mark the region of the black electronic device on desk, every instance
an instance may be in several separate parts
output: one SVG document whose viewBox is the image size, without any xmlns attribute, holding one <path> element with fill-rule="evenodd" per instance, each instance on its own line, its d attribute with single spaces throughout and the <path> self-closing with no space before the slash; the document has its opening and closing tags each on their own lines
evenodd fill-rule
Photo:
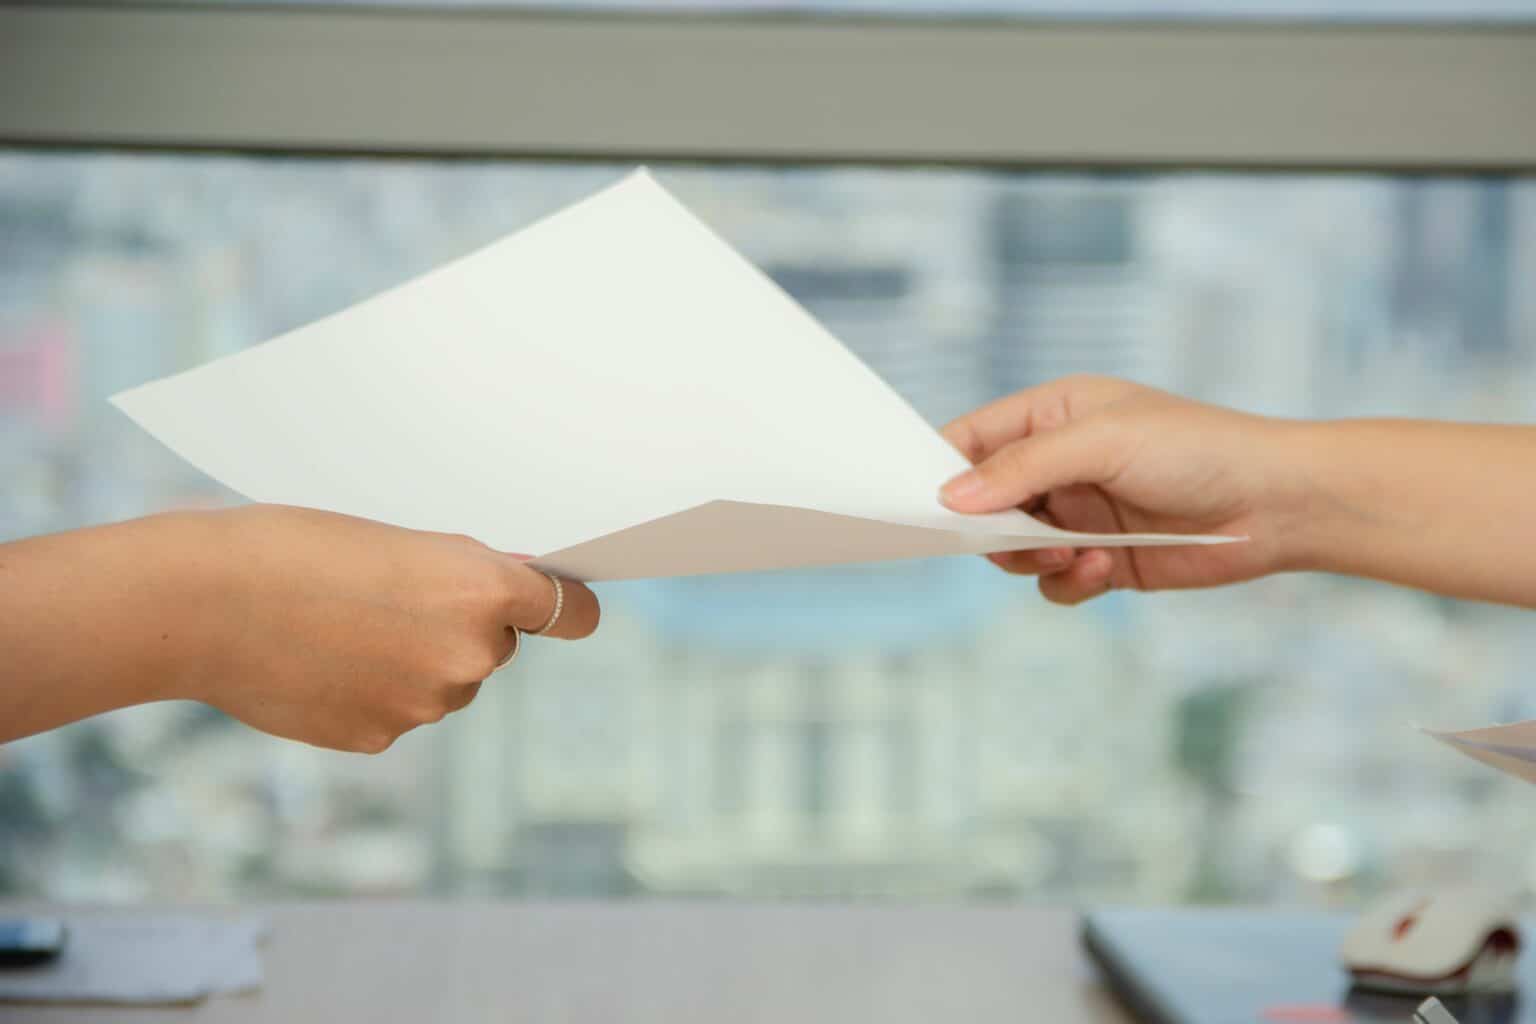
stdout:
<svg viewBox="0 0 1536 1024">
<path fill-rule="evenodd" d="M 1427 991 L 1390 993 L 1356 986 L 1341 960 L 1341 950 L 1360 919 L 1348 914 L 1220 909 L 1104 909 L 1085 914 L 1082 935 L 1084 946 L 1120 999 L 1142 1024 L 1411 1024 Z M 1439 999 L 1461 1024 L 1536 1024 L 1536 999 L 1521 1001 L 1520 988 L 1536 993 L 1536 958 L 1527 957 L 1514 974 L 1514 988 L 1453 994 L 1439 989 Z"/>
<path fill-rule="evenodd" d="M 48 964 L 57 959 L 64 947 L 68 931 L 62 921 L 50 918 L 0 918 L 0 969 L 34 967 Z"/>
</svg>

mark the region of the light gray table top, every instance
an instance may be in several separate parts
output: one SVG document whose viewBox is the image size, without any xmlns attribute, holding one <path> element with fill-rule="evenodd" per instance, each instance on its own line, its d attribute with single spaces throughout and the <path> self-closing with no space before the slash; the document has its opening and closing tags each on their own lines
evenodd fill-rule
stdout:
<svg viewBox="0 0 1536 1024">
<path fill-rule="evenodd" d="M 35 1022 L 368 1022 L 490 1022 L 557 1021 L 578 1024 L 730 1022 L 877 1022 L 881 1024 L 1006 1021 L 1045 1024 L 1128 1024 L 1077 949 L 1075 914 L 1065 911 L 1003 908 L 919 908 L 652 904 L 582 905 L 348 902 L 266 908 L 274 929 L 266 949 L 267 983 L 257 995 L 216 998 L 191 1009 L 0 1006 L 0 1022 Z"/>
</svg>

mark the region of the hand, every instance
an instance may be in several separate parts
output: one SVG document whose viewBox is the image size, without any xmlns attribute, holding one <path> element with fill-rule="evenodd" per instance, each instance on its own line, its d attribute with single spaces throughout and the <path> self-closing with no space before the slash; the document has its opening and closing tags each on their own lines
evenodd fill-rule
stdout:
<svg viewBox="0 0 1536 1024">
<path fill-rule="evenodd" d="M 195 559 L 214 579 L 201 633 L 212 640 L 199 646 L 187 692 L 260 730 L 321 746 L 372 753 L 384 750 L 402 733 L 467 706 L 512 647 L 511 625 L 526 630 L 543 627 L 553 610 L 553 587 L 547 577 L 521 564 L 521 557 L 497 552 L 468 537 L 413 531 L 346 516 L 297 508 L 257 505 L 176 517 L 182 530 L 201 519 L 200 543 L 210 546 Z M 588 636 L 598 624 L 599 608 L 593 592 L 575 581 L 564 581 L 564 610 L 551 636 L 572 639 Z"/>
<path fill-rule="evenodd" d="M 1249 537 L 1249 542 L 1212 546 L 1062 549 L 1013 552 L 988 556 L 1008 572 L 1040 575 L 1040 591 L 1051 601 L 1073 605 L 1115 588 L 1143 590 L 1202 587 L 1251 579 L 1286 567 L 1288 539 L 1298 518 L 1304 482 L 1279 449 L 1284 423 L 1198 403 L 1125 381 L 1101 377 L 1071 377 L 1005 397 L 949 424 L 942 432 L 976 467 L 945 485 L 941 498 L 953 510 L 979 514 L 1017 507 L 1066 529 L 1100 533 L 1131 532 L 1212 533 Z"/>
</svg>

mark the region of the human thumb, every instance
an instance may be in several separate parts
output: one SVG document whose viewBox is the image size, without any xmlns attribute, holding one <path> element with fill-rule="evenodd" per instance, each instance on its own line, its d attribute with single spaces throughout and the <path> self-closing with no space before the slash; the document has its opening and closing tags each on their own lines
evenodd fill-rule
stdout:
<svg viewBox="0 0 1536 1024">
<path fill-rule="evenodd" d="M 940 491 L 940 500 L 954 511 L 977 514 L 995 512 L 1023 505 L 1031 499 L 1073 484 L 1102 484 L 1112 480 L 1123 463 L 1122 435 L 1099 419 L 1071 424 L 1010 442 L 971 469 L 947 482 Z"/>
</svg>

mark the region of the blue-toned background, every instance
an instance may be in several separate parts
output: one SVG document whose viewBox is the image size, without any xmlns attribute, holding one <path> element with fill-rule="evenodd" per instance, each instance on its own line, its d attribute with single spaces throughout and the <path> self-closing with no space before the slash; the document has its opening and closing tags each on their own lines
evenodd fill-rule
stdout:
<svg viewBox="0 0 1536 1024">
<path fill-rule="evenodd" d="M 536 644 L 468 710 L 370 760 L 271 740 L 196 705 L 139 708 L 0 748 L 0 894 L 96 900 L 418 892 L 619 897 L 653 894 L 913 899 L 1347 900 L 1391 884 L 1483 874 L 1536 883 L 1536 805 L 1530 791 L 1431 745 L 1413 725 L 1471 725 L 1535 714 L 1536 621 L 1530 615 L 1331 578 L 1285 577 L 1212 593 L 1114 596 L 1078 610 L 1057 609 L 976 558 L 830 570 L 608 585 L 602 632 L 582 645 Z M 1111 372 L 1219 402 L 1283 416 L 1388 414 L 1533 421 L 1536 404 L 1536 182 L 1363 176 L 1009 174 L 962 171 L 667 166 L 665 183 L 807 305 L 936 424 L 994 396 L 1067 372 Z M 616 178 L 616 166 L 6 152 L 0 165 L 0 539 L 229 498 L 132 428 L 104 399 L 109 393 L 265 339 L 498 237 Z"/>
</svg>

